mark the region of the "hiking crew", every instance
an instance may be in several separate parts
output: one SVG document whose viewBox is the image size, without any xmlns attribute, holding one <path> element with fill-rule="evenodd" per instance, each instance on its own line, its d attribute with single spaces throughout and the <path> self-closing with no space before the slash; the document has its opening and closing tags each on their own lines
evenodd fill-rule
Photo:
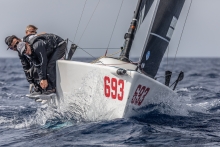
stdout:
<svg viewBox="0 0 220 147">
<path fill-rule="evenodd" d="M 32 25 L 28 25 L 26 28 L 25 33 L 26 35 L 33 34 L 37 34 L 37 30 L 38 28 L 36 26 Z"/>
<path fill-rule="evenodd" d="M 13 49 L 11 50 L 17 51 L 20 59 L 27 79 L 30 84 L 34 84 L 35 86 L 35 92 L 39 93 L 48 94 L 55 93 L 56 91 L 56 61 L 60 59 L 64 58 L 65 53 L 66 49 L 66 42 L 60 37 L 56 35 L 44 33 L 45 34 L 33 35 L 28 35 L 23 38 L 23 41 L 14 35 L 5 38 L 5 42 L 8 46 L 8 48 Z"/>
</svg>

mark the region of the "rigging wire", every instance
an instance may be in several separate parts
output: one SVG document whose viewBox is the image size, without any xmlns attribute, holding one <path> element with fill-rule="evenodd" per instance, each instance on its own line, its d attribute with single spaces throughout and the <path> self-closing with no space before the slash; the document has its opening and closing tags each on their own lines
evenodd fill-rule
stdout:
<svg viewBox="0 0 220 147">
<path fill-rule="evenodd" d="M 75 38 L 77 34 L 79 27 L 79 26 L 81 22 L 82 16 L 84 12 L 85 7 L 87 2 L 87 0 L 86 0 L 84 4 L 84 6 L 81 14 L 79 23 L 78 24 L 76 32 L 74 37 L 73 42 L 75 41 Z"/>
<path fill-rule="evenodd" d="M 92 57 L 96 59 L 96 57 L 95 57 L 88 52 L 84 50 L 87 49 L 108 49 L 106 50 L 111 49 L 121 49 L 119 48 L 109 48 L 109 45 L 111 41 L 116 25 L 116 24 L 118 20 L 119 15 L 123 4 L 124 0 L 122 0 L 122 1 L 118 15 L 115 23 L 114 28 L 111 35 L 111 39 L 110 40 L 107 48 L 84 48 L 80 47 L 77 45 L 79 49 L 83 50 L 83 51 Z M 89 24 L 98 6 L 100 2 L 100 0 L 99 0 L 89 20 L 86 26 L 86 27 L 83 32 L 77 44 L 79 44 Z M 81 21 L 84 11 L 87 1 L 88 0 L 86 0 L 84 4 L 84 5 L 81 15 L 80 20 L 78 24 L 76 33 L 74 37 L 74 40 L 73 41 L 69 40 L 71 43 L 74 43 L 75 38 L 78 31 L 79 26 L 81 22 Z M 119 53 L 120 51 L 111 55 L 110 56 L 114 55 Z M 103 58 L 102 56 L 101 58 Z"/>
<path fill-rule="evenodd" d="M 104 48 L 83 48 L 78 46 L 79 48 L 80 49 L 84 51 L 86 53 L 92 57 L 96 59 L 97 58 L 91 55 L 91 54 L 84 50 L 89 49 L 106 49 Z M 111 57 L 113 55 L 118 54 L 120 51 L 117 52 L 107 56 Z M 108 48 L 111 49 L 120 49 L 118 48 Z M 68 40 L 72 43 L 74 43 L 70 40 Z M 104 56 L 103 55 L 103 57 L 104 57 Z"/>
<path fill-rule="evenodd" d="M 174 67 L 177 54 L 180 44 L 180 42 L 182 38 L 185 27 L 188 17 L 191 7 L 192 3 L 193 0 L 191 0 L 190 5 L 190 6 L 187 13 L 186 20 L 185 19 L 183 30 L 182 30 L 180 39 L 178 45 L 175 56 L 173 63 L 173 65 L 172 70 Z"/>
<path fill-rule="evenodd" d="M 89 53 L 79 46 L 78 45 L 76 46 L 82 50 L 95 59 L 97 58 L 93 56 Z M 70 39 L 69 41 L 72 43 L 73 43 Z"/>
<path fill-rule="evenodd" d="M 86 51 L 82 48 L 78 46 L 78 48 L 79 48 L 88 54 L 95 59 L 97 58 L 95 57 L 88 52 Z"/>
<path fill-rule="evenodd" d="M 115 22 L 113 30 L 111 34 L 111 35 L 107 48 L 105 55 L 105 57 L 108 51 L 109 46 L 112 39 L 113 34 L 118 20 L 121 10 L 124 0 L 122 0 L 122 2 L 118 13 L 117 18 Z"/>
<path fill-rule="evenodd" d="M 99 58 L 98 59 L 89 53 L 90 52 L 85 51 L 85 49 L 105 49 L 107 48 L 83 48 L 77 45 L 79 49 L 83 50 L 86 53 L 90 56 L 94 58 L 95 60 L 96 58 L 95 62 L 100 59 L 106 57 L 107 51 L 109 49 L 121 49 L 119 48 L 109 48 L 109 45 L 110 43 L 115 29 L 118 19 L 120 13 L 124 0 L 122 0 L 122 1 L 118 15 L 111 35 L 110 41 L 109 41 L 105 56 L 103 56 Z M 89 20 L 87 24 L 85 29 L 84 30 L 80 38 L 78 43 L 76 44 L 79 44 L 89 24 L 98 6 L 100 2 L 100 0 L 99 0 Z M 86 0 L 84 4 L 84 6 L 81 14 L 79 23 L 78 24 L 76 33 L 74 37 L 74 40 L 73 41 L 69 40 L 71 43 L 74 43 L 76 35 L 78 31 L 84 11 L 87 1 L 88 0 Z M 110 55 L 108 55 L 108 57 L 112 57 L 112 56 L 121 52 L 121 50 L 117 52 Z M 100 61 L 98 62 L 101 62 L 104 66 L 105 64 Z M 93 62 L 94 64 L 94 61 Z"/>
<path fill-rule="evenodd" d="M 102 57 L 97 58 L 90 54 L 90 53 L 84 50 L 86 49 L 78 46 L 77 47 L 82 50 L 89 55 L 95 59 L 95 60 L 91 62 L 94 63 L 101 59 L 102 58 L 106 57 L 104 56 L 100 56 Z M 117 52 L 112 54 L 108 55 L 108 57 L 112 57 L 113 55 L 118 54 L 121 50 Z M 98 61 L 100 62 L 104 65 L 107 65 L 103 63 L 104 62 Z M 72 43 L 73 43 L 70 39 L 69 41 Z"/>
<path fill-rule="evenodd" d="M 91 17 L 90 17 L 89 21 L 86 26 L 86 27 L 83 32 L 77 44 L 77 46 L 80 42 L 89 24 L 98 6 L 100 2 L 100 0 L 99 0 L 93 12 Z"/>
</svg>

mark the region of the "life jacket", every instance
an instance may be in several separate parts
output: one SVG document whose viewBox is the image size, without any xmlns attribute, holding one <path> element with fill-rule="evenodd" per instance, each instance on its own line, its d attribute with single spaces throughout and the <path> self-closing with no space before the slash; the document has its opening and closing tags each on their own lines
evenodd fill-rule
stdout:
<svg viewBox="0 0 220 147">
<path fill-rule="evenodd" d="M 42 40 L 46 45 L 46 50 L 47 54 L 51 54 L 54 50 L 55 49 L 58 47 L 59 43 L 63 41 L 64 40 L 60 37 L 54 34 L 49 34 L 48 33 L 44 34 L 38 35 L 34 37 L 32 36 L 33 34 L 28 35 L 23 38 L 24 43 L 25 42 L 28 42 L 31 48 L 33 49 L 33 44 L 37 41 Z"/>
</svg>

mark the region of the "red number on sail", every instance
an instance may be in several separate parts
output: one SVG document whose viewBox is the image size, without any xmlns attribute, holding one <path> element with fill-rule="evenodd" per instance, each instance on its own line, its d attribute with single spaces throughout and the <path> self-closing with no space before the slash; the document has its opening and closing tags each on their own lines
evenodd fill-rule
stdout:
<svg viewBox="0 0 220 147">
<path fill-rule="evenodd" d="M 116 99 L 116 98 L 121 101 L 123 100 L 124 94 L 124 81 L 120 79 L 120 80 L 115 79 L 117 78 L 110 78 L 106 76 L 104 78 L 104 93 L 107 98 L 111 96 L 112 99 Z"/>
</svg>

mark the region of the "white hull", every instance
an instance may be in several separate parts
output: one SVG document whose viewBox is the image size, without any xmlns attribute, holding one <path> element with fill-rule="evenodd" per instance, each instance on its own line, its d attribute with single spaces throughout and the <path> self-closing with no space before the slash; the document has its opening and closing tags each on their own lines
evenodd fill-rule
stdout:
<svg viewBox="0 0 220 147">
<path fill-rule="evenodd" d="M 82 111 L 87 117 L 92 116 L 100 117 L 107 116 L 108 119 L 120 118 L 125 117 L 131 117 L 140 115 L 140 108 L 146 107 L 149 104 L 155 103 L 155 101 L 160 101 L 160 99 L 164 99 L 174 94 L 175 94 L 171 89 L 157 81 L 139 72 L 135 71 L 136 66 L 132 64 L 110 58 L 102 58 L 101 62 L 95 64 L 79 62 L 71 61 L 67 61 L 61 60 L 57 62 L 57 92 L 58 96 L 64 103 L 71 101 L 75 107 L 81 107 L 76 111 Z M 127 69 L 127 73 L 124 75 L 119 75 L 115 72 L 120 68 Z"/>
</svg>

